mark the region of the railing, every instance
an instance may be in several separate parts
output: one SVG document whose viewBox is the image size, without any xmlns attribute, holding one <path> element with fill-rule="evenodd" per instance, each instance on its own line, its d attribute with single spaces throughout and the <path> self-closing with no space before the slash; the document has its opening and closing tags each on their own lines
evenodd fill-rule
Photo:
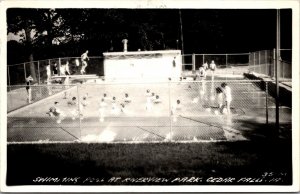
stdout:
<svg viewBox="0 0 300 194">
<path fill-rule="evenodd" d="M 192 54 L 182 55 L 182 65 L 183 75 L 187 72 L 195 73 L 201 65 L 203 65 L 206 61 L 209 65 L 213 59 L 216 64 L 219 74 L 237 74 L 241 75 L 246 72 L 255 72 L 273 78 L 275 74 L 275 69 L 274 52 L 271 50 L 264 50 L 248 53 L 213 54 Z M 59 76 L 61 66 L 69 62 L 70 74 L 80 74 L 82 65 L 79 57 L 66 57 L 64 58 L 59 58 L 42 60 L 11 65 L 7 65 L 7 80 L 8 86 L 15 85 L 21 85 L 25 84 L 25 79 L 28 75 L 32 75 L 35 80 L 34 81 L 38 84 L 46 84 L 47 78 L 47 72 L 46 67 L 50 64 L 50 70 L 53 75 L 53 68 L 56 63 L 58 71 L 57 73 Z M 291 79 L 292 75 L 292 66 L 291 61 L 292 53 L 292 49 L 281 49 L 281 58 L 278 70 L 280 79 Z M 103 57 L 90 57 L 86 70 L 86 74 L 95 74 L 99 76 L 104 76 L 104 67 L 103 63 L 104 59 Z"/>
</svg>

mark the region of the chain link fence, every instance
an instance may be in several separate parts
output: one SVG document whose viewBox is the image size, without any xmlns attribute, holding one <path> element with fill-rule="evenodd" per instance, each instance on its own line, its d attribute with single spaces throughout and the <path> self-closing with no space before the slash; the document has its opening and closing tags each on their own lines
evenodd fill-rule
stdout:
<svg viewBox="0 0 300 194">
<path fill-rule="evenodd" d="M 60 76 L 65 74 L 65 69 L 66 65 L 68 66 L 70 75 L 81 75 L 82 64 L 81 59 L 77 57 L 66 57 L 64 58 L 58 58 L 42 60 L 12 65 L 7 65 L 7 80 L 8 86 L 15 85 L 21 85 L 25 84 L 25 78 L 30 75 L 34 78 L 34 83 L 41 84 L 46 84 L 48 79 L 47 70 L 47 66 L 49 66 L 50 73 L 50 77 L 56 75 Z M 104 76 L 104 68 L 103 61 L 104 61 L 103 57 L 89 57 L 88 65 L 85 70 L 85 74 L 94 74 L 97 76 Z"/>
<path fill-rule="evenodd" d="M 89 84 L 44 86 L 32 86 L 32 99 L 34 103 L 26 104 L 26 90 L 23 86 L 14 90 L 8 89 L 8 111 L 8 142 L 39 141 L 43 142 L 54 141 L 107 142 L 145 142 L 184 141 L 192 142 L 203 141 L 225 141 L 246 140 L 257 134 L 261 135 L 265 129 L 272 126 L 275 121 L 275 102 L 272 96 L 272 86 L 261 81 L 251 80 L 236 80 L 226 81 L 227 87 L 222 87 L 224 80 L 201 80 L 190 82 L 186 81 L 176 82 L 144 83 L 115 83 Z M 280 123 L 289 129 L 291 125 L 291 110 L 282 103 L 280 111 Z M 230 105 L 226 107 L 226 98 L 232 99 Z M 284 102 L 287 98 L 281 98 Z M 228 95 L 231 89 L 231 96 Z M 48 94 L 51 90 L 52 95 Z"/>
<path fill-rule="evenodd" d="M 262 51 L 258 51 L 250 53 L 249 59 L 249 71 L 264 75 L 273 78 L 275 78 L 275 50 L 260 50 Z M 278 70 L 279 79 L 291 79 L 292 77 L 292 50 L 290 49 L 282 49 L 281 48 L 280 53 L 281 58 L 279 59 Z"/>
<path fill-rule="evenodd" d="M 28 105 L 33 104 L 39 101 L 42 101 L 46 99 L 55 98 L 56 94 L 62 93 L 65 95 L 70 90 L 74 88 L 74 86 L 70 85 L 61 85 L 55 84 L 51 85 L 32 85 L 29 87 L 22 85 L 7 86 L 7 109 L 8 113 L 19 109 Z"/>
<path fill-rule="evenodd" d="M 197 70 L 206 62 L 209 64 L 214 60 L 218 69 L 218 74 L 237 74 L 241 75 L 247 71 L 254 72 L 271 77 L 275 77 L 275 65 L 273 55 L 274 55 L 273 50 L 264 50 L 248 53 L 213 54 L 190 54 L 182 55 L 182 64 L 183 76 L 188 75 L 194 75 Z M 33 76 L 35 82 L 39 84 L 45 84 L 47 81 L 47 70 L 46 68 L 49 64 L 51 75 L 62 75 L 62 67 L 68 63 L 70 75 L 77 75 L 81 74 L 82 64 L 79 57 L 66 57 L 64 58 L 59 58 L 42 60 L 18 64 L 12 65 L 8 65 L 7 70 L 7 81 L 8 85 L 23 85 L 25 82 L 25 78 L 30 75 Z M 292 75 L 292 49 L 281 49 L 280 52 L 281 57 L 278 70 L 280 79 L 291 79 Z M 88 65 L 85 74 L 94 74 L 98 76 L 104 76 L 104 64 L 103 66 L 104 58 L 102 57 L 89 57 Z"/>
<path fill-rule="evenodd" d="M 211 62 L 214 61 L 219 74 L 233 74 L 237 75 L 237 74 L 241 75 L 248 70 L 249 60 L 249 53 L 233 53 L 229 54 L 196 54 L 184 55 L 182 56 L 183 66 L 182 70 L 184 75 L 187 74 L 195 74 L 195 73 L 204 63 L 208 63 L 208 69 Z"/>
</svg>

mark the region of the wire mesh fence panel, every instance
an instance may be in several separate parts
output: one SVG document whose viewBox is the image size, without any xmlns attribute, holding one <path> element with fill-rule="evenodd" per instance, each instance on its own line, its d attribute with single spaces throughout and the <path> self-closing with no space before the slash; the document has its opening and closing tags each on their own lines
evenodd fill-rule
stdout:
<svg viewBox="0 0 300 194">
<path fill-rule="evenodd" d="M 8 69 L 10 81 L 10 85 L 20 85 L 25 84 L 25 68 L 24 64 L 18 64 L 16 65 L 11 65 L 7 67 L 10 69 Z"/>
<path fill-rule="evenodd" d="M 260 80 L 202 80 L 200 81 L 188 81 L 156 83 L 112 83 L 92 84 L 80 84 L 76 86 L 58 85 L 31 86 L 32 104 L 28 104 L 25 86 L 14 89 L 15 93 L 8 93 L 8 110 L 14 110 L 8 114 L 8 141 L 71 141 L 94 142 L 125 142 L 182 141 L 241 140 L 246 140 L 250 134 L 260 133 L 267 125 L 275 122 L 275 116 L 274 83 L 267 84 Z M 291 109 L 286 105 L 289 93 L 281 89 L 280 94 L 280 125 L 288 129 L 291 125 Z"/>
<path fill-rule="evenodd" d="M 280 76 L 278 76 L 282 79 L 291 79 L 292 77 L 292 67 L 291 63 L 290 63 L 286 61 L 280 61 Z"/>
<path fill-rule="evenodd" d="M 193 63 L 193 55 L 182 55 L 182 70 L 185 71 L 192 71 Z"/>
<path fill-rule="evenodd" d="M 66 141 L 80 141 L 80 131 L 79 108 L 66 97 L 66 92 L 76 94 L 76 87 L 63 85 L 41 85 L 39 86 L 30 86 L 31 91 L 27 91 L 31 94 L 29 96 L 25 88 L 19 88 L 20 91 L 9 98 L 8 102 L 8 106 L 13 105 L 16 107 L 8 107 L 8 111 L 13 108 L 15 110 L 8 113 L 7 126 L 8 133 L 7 137 L 9 142 L 31 142 Z M 31 97 L 31 103 L 27 102 L 29 97 Z M 18 107 L 15 106 L 19 103 Z M 10 92 L 8 95 L 12 95 Z M 22 93 L 26 95 L 21 95 Z"/>
<path fill-rule="evenodd" d="M 269 124 L 274 127 L 278 133 L 279 137 L 291 137 L 292 125 L 292 90 L 287 87 L 282 87 L 282 85 L 279 85 L 278 101 L 279 105 L 277 110 L 276 105 L 276 84 L 273 82 L 268 82 L 268 92 L 272 102 L 268 104 Z M 278 122 L 278 125 L 279 129 L 275 128 Z M 278 113 L 278 120 L 276 119 L 277 115 Z"/>
<path fill-rule="evenodd" d="M 249 59 L 250 59 L 249 71 L 261 74 L 272 77 L 274 77 L 274 71 L 275 73 L 274 65 L 273 54 L 273 50 L 261 50 L 263 51 L 258 51 L 250 53 Z"/>
<path fill-rule="evenodd" d="M 104 58 L 102 57 L 89 57 L 88 65 L 86 69 L 86 74 L 95 74 L 100 76 L 104 76 Z"/>
<path fill-rule="evenodd" d="M 50 71 L 50 72 L 48 72 L 50 76 L 49 77 L 51 76 L 51 69 L 50 67 L 51 67 L 49 63 L 51 61 L 49 60 L 40 60 L 39 63 L 39 72 L 40 80 L 40 84 L 47 84 L 48 75 L 47 74 L 47 67 L 49 68 L 48 71 Z"/>
<path fill-rule="evenodd" d="M 219 55 L 215 54 L 217 55 L 211 54 L 205 54 L 204 57 L 204 61 L 205 61 L 209 64 L 213 63 L 211 62 L 214 61 L 215 65 L 216 63 L 217 68 L 226 68 L 226 56 L 225 54 Z"/>
<path fill-rule="evenodd" d="M 25 63 L 25 73 L 26 77 L 31 76 L 33 79 L 33 83 L 39 83 L 39 77 L 40 75 L 39 70 L 39 66 L 37 61 L 33 62 L 31 62 Z"/>
<path fill-rule="evenodd" d="M 47 99 L 48 97 L 53 96 L 59 94 L 64 97 L 66 92 L 67 93 L 73 90 L 74 90 L 74 86 L 56 85 L 31 85 L 30 87 L 22 85 L 18 85 L 14 86 L 8 86 L 8 90 L 7 97 L 7 111 L 10 112 L 12 111 L 41 100 Z"/>
<path fill-rule="evenodd" d="M 9 112 L 11 111 L 27 105 L 28 104 L 27 93 L 25 86 L 18 85 L 16 86 L 8 86 L 7 98 L 7 111 Z"/>
<path fill-rule="evenodd" d="M 173 111 L 171 128 L 172 130 L 173 140 L 226 140 L 231 140 L 244 139 L 242 132 L 246 130 L 250 130 L 253 126 L 248 124 L 249 122 L 265 124 L 266 120 L 266 96 L 265 92 L 256 86 L 260 81 L 236 82 L 238 81 L 226 81 L 227 87 L 231 89 L 226 89 L 221 87 L 223 81 L 200 81 L 198 82 L 189 82 L 172 84 L 171 89 L 171 106 Z M 225 98 L 223 92 L 227 90 L 231 90 L 231 99 L 230 108 L 225 107 Z"/>
<path fill-rule="evenodd" d="M 24 95 L 23 98 L 19 98 L 20 94 L 11 97 L 11 99 L 7 102 L 13 101 L 9 104 L 24 103 L 8 114 L 7 124 L 8 135 L 7 137 L 9 142 L 28 142 L 32 141 L 36 142 L 61 141 L 69 141 L 80 140 L 80 135 L 79 114 L 78 107 L 70 102 L 66 97 L 66 92 L 76 94 L 76 87 L 57 85 L 45 85 L 41 86 L 30 86 L 31 90 L 31 96 Z M 31 97 L 32 102 L 28 103 L 28 97 Z M 25 88 L 21 88 L 23 93 L 27 92 Z"/>
<path fill-rule="evenodd" d="M 56 58 L 54 59 L 49 59 L 49 62 L 51 71 L 51 75 L 60 75 L 60 69 L 61 65 L 60 63 L 60 59 Z"/>
<path fill-rule="evenodd" d="M 195 69 L 198 70 L 199 68 L 200 67 L 205 63 L 204 58 L 205 57 L 201 54 L 202 55 L 195 54 Z"/>
<path fill-rule="evenodd" d="M 37 142 L 60 141 L 80 141 L 80 132 L 79 117 L 75 115 L 73 116 L 72 110 L 64 108 L 64 103 L 58 104 L 46 103 L 41 105 L 32 106 L 19 111 L 13 114 L 8 116 L 7 123 L 7 127 L 8 133 L 7 137 L 8 142 Z M 50 109 L 56 111 L 51 113 Z"/>
<path fill-rule="evenodd" d="M 79 85 L 79 98 L 82 103 L 82 113 L 84 118 L 81 122 L 82 132 L 82 141 L 110 142 L 131 141 L 164 141 L 170 129 L 169 126 L 169 107 L 168 84 L 158 83 L 149 83 L 137 84 L 132 83 L 128 84 L 89 84 Z"/>
<path fill-rule="evenodd" d="M 240 66 L 247 66 L 249 63 L 249 54 L 227 54 L 227 66 L 233 67 Z"/>
<path fill-rule="evenodd" d="M 268 50 L 266 51 L 267 59 L 267 70 L 266 72 L 268 72 L 265 74 L 271 77 L 276 77 L 274 76 L 275 74 L 274 62 L 273 55 L 273 50 Z"/>
<path fill-rule="evenodd" d="M 65 142 L 70 141 L 79 141 L 80 137 L 79 118 L 72 119 L 67 117 L 65 118 L 58 118 L 58 116 L 53 116 L 51 117 L 43 113 L 43 116 L 37 117 L 30 116 L 26 117 L 12 116 L 14 117 L 8 117 L 7 123 L 8 123 L 7 128 L 8 132 L 7 139 L 8 142 L 40 142 L 61 141 Z"/>
</svg>

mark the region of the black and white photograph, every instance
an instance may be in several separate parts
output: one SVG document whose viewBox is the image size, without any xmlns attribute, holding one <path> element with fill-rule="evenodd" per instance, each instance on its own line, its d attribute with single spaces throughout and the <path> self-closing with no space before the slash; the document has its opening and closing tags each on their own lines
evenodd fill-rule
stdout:
<svg viewBox="0 0 300 194">
<path fill-rule="evenodd" d="M 5 1 L 1 2 L 1 115 L 1 191 L 88 191 L 141 192 L 150 191 L 231 192 L 238 191 L 299 192 L 299 10 L 299 1 L 244 1 L 248 4 L 235 1 L 145 1 L 101 1 Z"/>
</svg>

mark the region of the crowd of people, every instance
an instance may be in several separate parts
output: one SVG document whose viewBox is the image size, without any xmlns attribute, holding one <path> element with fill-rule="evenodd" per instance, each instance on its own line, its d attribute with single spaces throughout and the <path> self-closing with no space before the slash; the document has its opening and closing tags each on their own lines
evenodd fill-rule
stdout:
<svg viewBox="0 0 300 194">
<path fill-rule="evenodd" d="M 133 100 L 129 97 L 129 93 L 124 93 L 124 99 L 118 101 L 114 95 L 110 99 L 105 92 L 99 103 L 99 119 L 102 123 L 108 112 L 108 107 L 110 104 L 111 108 L 110 113 L 113 114 L 128 113 L 127 107 Z M 219 110 L 219 113 L 224 114 L 231 114 L 230 108 L 232 100 L 231 88 L 228 84 L 224 82 L 220 86 L 216 87 L 213 96 Z M 70 107 L 75 107 L 71 112 L 73 120 L 77 117 L 84 118 L 83 114 L 83 110 L 89 105 L 88 98 L 88 94 L 84 95 L 82 99 L 78 99 L 74 96 L 70 97 L 68 92 L 66 90 L 65 93 L 64 99 L 68 99 L 67 104 Z M 200 66 L 197 75 L 198 78 L 202 84 L 202 86 L 199 92 L 200 94 L 200 98 L 202 101 L 205 94 L 205 81 L 207 77 L 207 72 L 210 71 L 212 82 L 214 79 L 214 74 L 217 68 L 213 59 L 210 64 L 206 62 Z M 159 94 L 153 93 L 148 89 L 146 90 L 145 109 L 146 111 L 151 112 L 154 106 L 163 102 Z M 60 103 L 56 101 L 53 106 L 50 107 L 47 113 L 49 116 L 57 118 L 57 123 L 59 123 L 65 118 L 66 114 L 58 107 Z M 178 98 L 175 103 L 171 107 L 171 114 L 175 122 L 177 119 L 177 112 L 183 108 L 181 102 Z M 30 104 L 32 99 L 31 92 L 31 85 L 33 81 L 32 75 L 26 78 L 26 83 L 27 99 Z M 51 69 L 49 64 L 46 68 L 47 74 L 47 81 L 49 81 L 52 75 L 56 75 L 58 72 L 58 68 L 56 62 Z M 88 55 L 88 51 L 87 51 L 81 55 L 81 59 L 82 67 L 80 71 L 82 75 L 85 71 L 85 70 L 88 65 L 87 62 L 89 60 Z M 59 67 L 59 71 L 61 75 L 70 75 L 69 61 Z M 197 99 L 193 98 L 192 103 L 198 103 L 199 99 L 197 96 Z M 69 85 L 67 77 L 63 83 Z M 79 62 L 75 63 L 79 65 Z"/>
<path fill-rule="evenodd" d="M 73 74 L 79 74 L 81 75 L 86 74 L 86 69 L 88 65 L 89 58 L 88 55 L 89 51 L 87 50 L 81 55 L 80 60 L 78 58 L 74 60 L 74 68 L 72 64 L 72 71 L 70 67 L 71 66 L 69 60 L 67 60 L 64 62 L 60 62 L 60 65 L 57 64 L 57 61 L 54 61 L 54 63 L 50 64 L 47 65 L 46 68 L 47 82 L 50 82 L 52 76 L 65 76 Z"/>
<path fill-rule="evenodd" d="M 219 111 L 215 113 L 227 114 L 231 114 L 231 104 L 232 98 L 231 89 L 228 85 L 227 83 L 223 82 L 220 86 L 215 88 L 215 95 L 213 93 L 210 95 L 213 95 L 211 99 L 214 100 L 216 95 L 216 101 Z M 215 73 L 217 67 L 213 59 L 209 65 L 208 64 L 207 62 L 206 62 L 200 66 L 198 71 L 197 76 L 200 81 L 201 86 L 200 89 L 200 98 L 202 98 L 202 100 L 206 90 L 206 85 L 207 71 L 210 70 L 211 76 L 211 82 L 213 86 Z M 194 97 L 193 102 L 194 103 L 195 103 L 199 101 L 199 99 Z"/>
</svg>

